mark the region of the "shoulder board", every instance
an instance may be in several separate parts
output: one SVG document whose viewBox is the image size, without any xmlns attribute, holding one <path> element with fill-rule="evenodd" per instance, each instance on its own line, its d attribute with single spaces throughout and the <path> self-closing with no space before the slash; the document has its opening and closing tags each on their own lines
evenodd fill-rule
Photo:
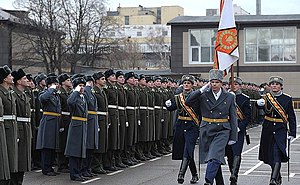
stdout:
<svg viewBox="0 0 300 185">
<path fill-rule="evenodd" d="M 284 93 L 283 94 L 289 97 L 291 97 L 291 95 Z"/>
<path fill-rule="evenodd" d="M 248 98 L 249 98 L 249 96 L 243 93 L 242 94 L 242 95 Z"/>
<path fill-rule="evenodd" d="M 91 89 L 91 92 L 94 94 L 97 92 L 93 89 Z"/>
</svg>

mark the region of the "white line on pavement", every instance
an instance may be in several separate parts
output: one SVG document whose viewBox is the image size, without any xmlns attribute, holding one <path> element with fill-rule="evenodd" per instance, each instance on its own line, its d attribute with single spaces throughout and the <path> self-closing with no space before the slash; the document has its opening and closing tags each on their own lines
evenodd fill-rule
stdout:
<svg viewBox="0 0 300 185">
<path fill-rule="evenodd" d="M 163 156 L 171 156 L 173 154 L 171 153 L 167 154 Z"/>
<path fill-rule="evenodd" d="M 146 163 L 141 163 L 128 167 L 130 168 L 134 168 L 145 164 Z"/>
<path fill-rule="evenodd" d="M 243 152 L 242 151 L 242 155 L 243 155 L 259 147 L 259 144 Z"/>
<path fill-rule="evenodd" d="M 289 177 L 294 177 L 296 173 L 290 173 Z"/>
<path fill-rule="evenodd" d="M 152 162 L 158 160 L 162 158 L 160 157 L 155 158 L 150 160 L 148 160 Z"/>
<path fill-rule="evenodd" d="M 83 182 L 81 182 L 81 184 L 85 184 L 98 180 L 102 179 L 99 177 L 98 178 L 94 178 Z"/>
<path fill-rule="evenodd" d="M 120 170 L 107 174 L 109 176 L 117 174 L 123 172 L 125 170 Z"/>
<path fill-rule="evenodd" d="M 258 163 L 253 167 L 245 172 L 243 175 L 248 175 L 249 174 L 257 168 L 263 164 L 263 162 L 261 161 Z"/>
</svg>

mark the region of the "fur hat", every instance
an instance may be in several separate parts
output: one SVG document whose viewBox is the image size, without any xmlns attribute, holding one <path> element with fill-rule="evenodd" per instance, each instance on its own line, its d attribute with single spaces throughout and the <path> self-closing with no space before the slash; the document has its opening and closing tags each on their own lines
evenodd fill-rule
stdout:
<svg viewBox="0 0 300 185">
<path fill-rule="evenodd" d="M 37 85 L 43 80 L 47 78 L 47 76 L 43 73 L 41 73 L 36 76 L 34 77 L 36 78 L 34 78 Z"/>
<path fill-rule="evenodd" d="M 85 85 L 86 84 L 86 80 L 82 77 L 78 77 L 74 79 L 73 78 L 72 85 L 73 83 L 73 88 L 77 87 L 79 84 L 84 84 Z"/>
<path fill-rule="evenodd" d="M 123 72 L 121 71 L 117 71 L 115 75 L 116 75 L 116 79 L 117 78 L 120 76 L 125 76 Z"/>
<path fill-rule="evenodd" d="M 109 69 L 105 71 L 104 74 L 106 79 L 110 76 L 116 73 L 111 69 Z"/>
<path fill-rule="evenodd" d="M 154 82 L 154 78 L 151 76 L 147 76 L 146 79 L 146 83 L 150 82 L 150 81 Z"/>
<path fill-rule="evenodd" d="M 183 75 L 181 79 L 181 83 L 183 83 L 185 81 L 190 81 L 193 85 L 195 81 L 195 77 L 192 75 Z"/>
<path fill-rule="evenodd" d="M 283 78 L 279 76 L 271 76 L 269 80 L 269 84 L 271 84 L 273 82 L 279 83 L 279 84 L 283 85 Z"/>
<path fill-rule="evenodd" d="M 57 76 L 51 75 L 47 77 L 45 81 L 47 86 L 50 84 L 55 83 L 59 83 L 57 79 Z"/>
<path fill-rule="evenodd" d="M 26 73 L 26 76 L 29 81 L 33 81 L 33 77 L 32 74 L 28 73 L 27 75 Z"/>
<path fill-rule="evenodd" d="M 11 69 L 6 65 L 2 66 L 4 67 L 0 67 L 0 83 L 2 83 L 5 78 L 10 74 L 11 74 Z"/>
<path fill-rule="evenodd" d="M 165 77 L 161 79 L 161 83 L 167 83 L 168 82 L 168 78 Z"/>
<path fill-rule="evenodd" d="M 222 82 L 223 81 L 224 73 L 222 70 L 216 69 L 211 69 L 209 72 L 209 81 L 214 80 L 218 80 Z"/>
<path fill-rule="evenodd" d="M 84 77 L 86 81 L 93 81 L 94 82 L 95 81 L 93 77 L 91 75 L 87 75 Z"/>
<path fill-rule="evenodd" d="M 62 85 L 62 81 L 63 82 L 70 78 L 70 76 L 68 74 L 64 73 L 58 76 L 58 78 L 59 84 Z"/>
<path fill-rule="evenodd" d="M 136 77 L 135 76 L 134 72 L 129 72 L 125 74 L 125 80 L 127 80 L 132 77 Z"/>
<path fill-rule="evenodd" d="M 144 78 L 146 78 L 145 75 L 141 74 L 140 74 L 138 79 L 141 80 Z"/>
<path fill-rule="evenodd" d="M 92 75 L 95 81 L 96 80 L 97 80 L 105 76 L 104 75 L 102 72 L 98 72 L 96 73 L 95 73 Z"/>
<path fill-rule="evenodd" d="M 18 71 L 14 71 L 11 73 L 14 78 L 13 80 L 15 84 L 19 79 L 20 79 L 25 76 L 26 76 L 26 73 L 22 70 L 24 69 L 19 69 Z"/>
</svg>

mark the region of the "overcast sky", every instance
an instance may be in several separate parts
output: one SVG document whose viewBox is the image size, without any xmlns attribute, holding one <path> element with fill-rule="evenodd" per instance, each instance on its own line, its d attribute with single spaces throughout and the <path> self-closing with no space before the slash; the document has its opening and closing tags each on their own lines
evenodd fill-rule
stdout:
<svg viewBox="0 0 300 185">
<path fill-rule="evenodd" d="M 139 5 L 146 7 L 154 7 L 172 5 L 178 5 L 184 8 L 184 14 L 189 15 L 200 16 L 205 15 L 205 10 L 209 8 L 218 8 L 220 0 L 107 0 L 107 8 L 111 10 L 116 10 L 120 3 L 120 7 L 136 7 Z M 261 0 L 262 4 L 262 14 L 300 14 L 300 0 Z M 233 0 L 233 3 L 239 5 L 245 10 L 249 12 L 253 15 L 256 13 L 256 0 Z M 12 5 L 13 0 L 0 0 L 0 7 L 7 9 L 14 9 Z"/>
</svg>

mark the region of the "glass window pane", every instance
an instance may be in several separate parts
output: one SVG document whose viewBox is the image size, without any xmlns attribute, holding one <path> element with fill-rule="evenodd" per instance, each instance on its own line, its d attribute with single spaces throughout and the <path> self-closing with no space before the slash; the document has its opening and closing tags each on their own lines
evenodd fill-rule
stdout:
<svg viewBox="0 0 300 185">
<path fill-rule="evenodd" d="M 190 33 L 191 33 L 190 36 L 190 42 L 191 46 L 200 46 L 201 37 L 200 36 L 200 30 L 191 30 Z"/>
<path fill-rule="evenodd" d="M 296 59 L 296 45 L 285 45 L 284 52 L 284 61 L 295 61 Z"/>
<path fill-rule="evenodd" d="M 284 43 L 287 44 L 296 44 L 296 28 L 294 27 L 287 27 L 289 28 L 284 28 Z"/>
<path fill-rule="evenodd" d="M 211 39 L 210 41 L 211 37 L 210 38 L 211 34 L 211 30 L 201 30 L 201 45 L 204 46 L 202 45 L 209 46 L 210 46 L 210 45 Z"/>
<path fill-rule="evenodd" d="M 211 47 L 211 54 L 210 52 L 211 56 L 211 61 L 209 62 L 214 62 L 214 59 L 215 53 L 214 53 L 215 51 L 214 47 Z"/>
<path fill-rule="evenodd" d="M 210 59 L 210 47 L 201 47 L 201 62 L 211 62 Z"/>
<path fill-rule="evenodd" d="M 257 46 L 253 44 L 254 45 L 247 45 L 246 48 L 246 61 L 251 62 L 256 62 L 257 60 Z"/>
<path fill-rule="evenodd" d="M 271 46 L 271 61 L 283 61 L 283 45 L 274 45 L 276 46 Z"/>
<path fill-rule="evenodd" d="M 199 61 L 199 48 L 192 48 L 192 61 Z"/>
<path fill-rule="evenodd" d="M 217 29 L 213 29 L 212 31 L 211 29 L 211 46 L 215 46 L 216 38 L 218 30 Z"/>
<path fill-rule="evenodd" d="M 258 61 L 270 61 L 270 46 L 258 46 Z"/>
<path fill-rule="evenodd" d="M 261 45 L 270 44 L 270 40 L 271 36 L 270 33 L 270 29 L 258 29 L 258 44 Z"/>
<path fill-rule="evenodd" d="M 257 38 L 256 29 L 246 29 L 246 44 L 256 44 L 257 42 Z"/>
<path fill-rule="evenodd" d="M 277 44 L 283 44 L 283 29 L 281 28 L 275 28 L 271 29 L 271 43 L 272 45 Z"/>
</svg>

